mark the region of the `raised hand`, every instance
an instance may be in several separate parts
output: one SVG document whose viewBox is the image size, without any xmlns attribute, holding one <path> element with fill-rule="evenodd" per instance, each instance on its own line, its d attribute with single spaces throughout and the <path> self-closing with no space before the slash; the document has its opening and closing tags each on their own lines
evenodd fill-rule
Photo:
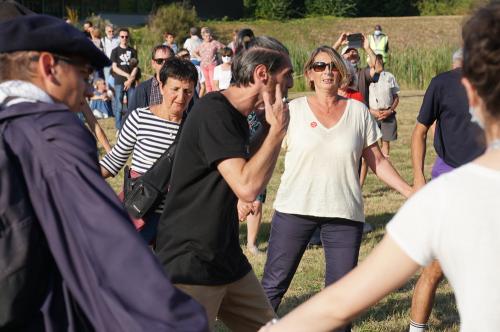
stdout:
<svg viewBox="0 0 500 332">
<path fill-rule="evenodd" d="M 265 107 L 265 117 L 266 121 L 270 126 L 270 132 L 284 136 L 286 132 L 289 122 L 289 116 L 288 103 L 283 99 L 283 95 L 281 89 L 280 84 L 276 84 L 275 94 L 273 102 L 271 98 L 271 94 L 267 91 L 264 91 L 263 95 L 263 99 Z"/>
</svg>

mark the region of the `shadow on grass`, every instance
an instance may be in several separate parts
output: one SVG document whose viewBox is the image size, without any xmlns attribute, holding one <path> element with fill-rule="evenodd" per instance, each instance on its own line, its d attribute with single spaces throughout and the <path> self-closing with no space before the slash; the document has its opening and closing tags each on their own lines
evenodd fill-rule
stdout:
<svg viewBox="0 0 500 332">
<path fill-rule="evenodd" d="M 380 322 L 384 322 L 391 316 L 407 317 L 409 322 L 409 311 L 411 307 L 411 292 L 409 296 L 405 297 L 389 298 L 384 302 L 373 307 L 368 311 L 360 316 L 356 321 L 358 324 L 364 321 Z M 435 300 L 430 325 L 434 331 L 442 331 L 450 328 L 459 322 L 459 316 L 455 304 L 455 299 L 453 293 L 448 293 L 444 294 L 437 294 Z M 405 293 L 405 289 L 399 289 L 397 293 Z"/>
<path fill-rule="evenodd" d="M 282 302 L 279 307 L 278 312 L 278 317 L 282 317 L 288 313 L 301 304 L 305 302 L 310 298 L 316 294 L 318 293 L 316 292 L 308 292 L 310 293 L 303 294 L 299 296 L 294 296 L 286 297 Z"/>
<path fill-rule="evenodd" d="M 257 243 L 261 249 L 267 249 L 267 245 L 269 238 L 271 227 L 271 223 L 261 223 L 258 234 L 257 239 Z M 246 245 L 247 241 L 247 224 L 245 221 L 244 223 L 240 223 L 239 232 L 239 239 L 240 245 Z M 263 248 L 262 245 L 260 245 L 264 243 L 266 244 Z"/>
<path fill-rule="evenodd" d="M 366 216 L 366 222 L 370 224 L 374 229 L 375 230 L 377 230 L 385 228 L 386 224 L 393 218 L 394 214 L 395 213 L 384 213 L 380 214 L 370 215 Z"/>
</svg>

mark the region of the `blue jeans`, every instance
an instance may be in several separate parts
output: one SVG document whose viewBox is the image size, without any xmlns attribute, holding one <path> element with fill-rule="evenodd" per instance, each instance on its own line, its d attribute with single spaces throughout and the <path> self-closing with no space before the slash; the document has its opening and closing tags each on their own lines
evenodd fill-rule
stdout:
<svg viewBox="0 0 500 332">
<path fill-rule="evenodd" d="M 363 229 L 363 223 L 340 218 L 326 218 L 288 214 L 275 211 L 272 221 L 270 238 L 262 284 L 265 292 L 274 310 L 277 311 L 280 303 L 290 284 L 311 237 L 315 230 L 319 227 L 325 255 L 326 266 L 325 277 L 325 286 L 332 284 L 353 269 L 357 264 Z M 341 331 L 351 331 L 349 326 Z"/>
<path fill-rule="evenodd" d="M 113 103 L 113 111 L 115 118 L 115 126 L 118 131 L 121 127 L 122 123 L 122 118 L 123 112 L 124 112 L 128 111 L 123 109 L 122 103 L 124 95 L 127 95 L 127 100 L 130 100 L 131 96 L 135 93 L 135 88 L 130 87 L 127 91 L 124 91 L 124 86 L 122 85 L 116 85 L 114 86 L 115 90 L 115 95 Z"/>
</svg>

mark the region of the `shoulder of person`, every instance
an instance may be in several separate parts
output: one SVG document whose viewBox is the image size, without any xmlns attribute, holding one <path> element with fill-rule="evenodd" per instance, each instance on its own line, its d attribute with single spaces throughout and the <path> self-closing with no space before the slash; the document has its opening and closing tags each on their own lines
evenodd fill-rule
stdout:
<svg viewBox="0 0 500 332">
<path fill-rule="evenodd" d="M 290 101 L 289 104 L 289 109 L 290 111 L 301 110 L 305 108 L 303 107 L 307 107 L 308 104 L 307 97 L 305 96 L 297 98 L 296 98 Z"/>
</svg>

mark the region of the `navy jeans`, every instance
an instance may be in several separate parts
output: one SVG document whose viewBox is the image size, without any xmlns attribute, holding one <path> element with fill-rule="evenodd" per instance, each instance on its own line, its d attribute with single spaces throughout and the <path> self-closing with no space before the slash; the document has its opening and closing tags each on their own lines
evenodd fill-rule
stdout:
<svg viewBox="0 0 500 332">
<path fill-rule="evenodd" d="M 135 87 L 130 87 L 127 91 L 123 90 L 124 87 L 123 84 L 114 86 L 115 92 L 113 103 L 113 110 L 115 118 L 115 126 L 117 130 L 121 129 L 122 123 L 122 114 L 128 110 L 123 110 L 123 103 L 122 105 L 124 95 L 126 94 L 128 103 L 132 97 L 135 91 Z"/>
<path fill-rule="evenodd" d="M 274 310 L 277 311 L 280 303 L 290 284 L 310 239 L 316 228 L 320 228 L 322 242 L 325 253 L 326 268 L 325 275 L 325 286 L 332 284 L 350 271 L 357 265 L 358 257 L 363 231 L 363 223 L 340 218 L 325 218 L 288 214 L 275 211 L 272 221 L 270 238 L 262 284 L 265 292 Z M 349 325 L 344 331 L 350 331 Z"/>
</svg>

